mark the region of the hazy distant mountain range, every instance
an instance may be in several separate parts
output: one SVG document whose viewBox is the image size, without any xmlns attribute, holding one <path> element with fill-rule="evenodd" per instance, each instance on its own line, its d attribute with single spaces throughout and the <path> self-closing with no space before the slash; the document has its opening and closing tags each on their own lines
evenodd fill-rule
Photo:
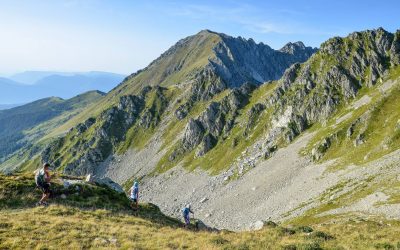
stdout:
<svg viewBox="0 0 400 250">
<path fill-rule="evenodd" d="M 70 98 L 84 92 L 92 90 L 99 90 L 103 92 L 107 92 L 120 83 L 124 79 L 124 75 L 106 72 L 64 72 L 42 71 L 27 71 L 25 72 L 16 74 L 7 78 L 5 77 L 0 77 L 0 109 L 8 108 L 36 100 L 42 98 L 54 96 L 65 98 Z"/>
</svg>

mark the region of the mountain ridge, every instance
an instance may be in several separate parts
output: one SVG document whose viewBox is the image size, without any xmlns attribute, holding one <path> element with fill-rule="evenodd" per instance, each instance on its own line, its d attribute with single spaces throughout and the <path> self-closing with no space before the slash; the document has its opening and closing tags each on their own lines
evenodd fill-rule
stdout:
<svg viewBox="0 0 400 250">
<path fill-rule="evenodd" d="M 290 56 L 281 78 L 260 84 L 256 80 L 259 70 L 257 64 L 264 56 L 277 53 L 263 45 L 256 45 L 252 40 L 224 38 L 206 31 L 181 40 L 146 68 L 131 75 L 109 93 L 66 125 L 59 126 L 59 137 L 46 138 L 45 146 L 21 166 L 28 171 L 42 161 L 49 161 L 60 171 L 75 175 L 93 174 L 110 177 L 122 184 L 139 178 L 144 188 L 144 200 L 156 200 L 166 214 L 176 215 L 178 207 L 189 201 L 195 204 L 208 224 L 242 230 L 264 216 L 266 207 L 273 209 L 272 217 L 278 219 L 307 212 L 308 217 L 298 219 L 319 220 L 318 215 L 328 211 L 330 207 L 350 206 L 353 199 L 340 199 L 328 194 L 338 189 L 350 197 L 373 195 L 379 184 L 389 197 L 393 191 L 384 185 L 385 181 L 396 183 L 386 172 L 381 172 L 375 165 L 394 163 L 400 146 L 398 124 L 399 115 L 398 105 L 399 77 L 400 31 L 393 33 L 380 29 L 352 33 L 342 38 L 335 37 L 328 40 L 304 62 L 292 63 Z M 334 173 L 328 177 L 320 176 L 327 168 L 338 169 L 341 163 L 346 167 L 355 165 L 353 174 L 357 176 L 354 182 Z M 371 166 L 375 174 L 382 173 L 381 177 L 369 182 L 368 191 L 358 189 L 358 181 L 367 183 L 366 175 L 357 167 Z M 197 190 L 175 198 L 176 193 L 162 194 L 163 189 L 190 185 Z M 284 206 L 286 201 L 278 197 L 293 197 L 291 207 Z M 385 114 L 385 126 L 379 126 L 380 110 Z M 236 199 L 235 194 L 247 195 L 246 204 Z M 227 220 L 226 214 L 232 213 L 238 219 L 235 223 Z M 282 49 L 289 52 L 299 44 L 291 43 Z M 321 189 L 307 187 L 315 182 L 321 184 Z M 228 81 L 230 74 L 242 84 Z M 257 51 L 265 51 L 255 59 L 252 55 Z M 250 211 L 248 216 L 239 214 L 242 209 Z M 288 166 L 279 168 L 279 158 Z M 262 185 L 266 179 L 277 185 Z M 236 206 L 225 206 L 217 201 L 223 201 Z M 288 159 L 281 155 L 287 150 L 295 150 L 287 153 Z M 232 66 L 228 64 L 238 58 L 238 63 Z M 299 172 L 299 178 L 292 173 L 293 169 Z M 390 160 L 380 158 L 386 155 Z M 310 205 L 302 207 L 304 202 Z M 245 217 L 246 221 L 238 220 Z"/>
<path fill-rule="evenodd" d="M 93 103 L 101 97 L 105 95 L 105 93 L 98 91 L 90 91 L 69 99 L 64 99 L 57 97 L 50 97 L 42 99 L 26 104 L 6 110 L 0 110 L 0 161 L 3 162 L 20 149 L 38 142 L 37 139 L 41 137 L 46 131 L 46 123 L 56 119 L 65 119 L 75 115 L 77 111 Z M 47 125 L 49 127 L 54 126 L 60 123 L 55 121 L 54 125 L 50 124 Z M 30 130 L 38 126 L 37 130 L 31 131 Z"/>
<path fill-rule="evenodd" d="M 104 160 L 115 150 L 120 147 L 119 144 L 131 144 L 126 136 L 135 136 L 129 131 L 136 129 L 144 130 L 157 129 L 164 116 L 173 114 L 180 120 L 184 119 L 197 103 L 209 100 L 220 93 L 235 86 L 228 84 L 228 78 L 224 78 L 227 74 L 215 66 L 224 64 L 212 60 L 230 52 L 226 49 L 235 46 L 238 56 L 222 59 L 224 61 L 241 60 L 242 64 L 238 66 L 231 64 L 224 68 L 234 68 L 236 75 L 240 74 L 243 85 L 251 78 L 253 83 L 259 85 L 257 81 L 249 75 L 249 69 L 256 67 L 261 68 L 256 65 L 257 58 L 253 58 L 245 53 L 244 45 L 248 46 L 253 51 L 251 55 L 259 54 L 258 58 L 274 58 L 277 54 L 279 58 L 284 53 L 273 50 L 269 47 L 261 44 L 257 45 L 252 41 L 206 31 L 202 31 L 195 35 L 182 39 L 142 70 L 128 77 L 96 105 L 104 110 L 98 110 L 97 118 L 87 117 L 85 122 L 78 124 L 76 128 L 85 136 L 88 133 L 92 134 L 94 130 L 98 137 L 94 140 L 87 138 L 91 142 L 84 144 L 74 140 L 70 143 L 85 146 L 81 152 L 86 152 L 82 159 L 77 159 L 76 163 L 64 164 L 69 160 L 60 158 L 56 165 L 64 165 L 67 171 L 77 171 L 82 174 L 94 167 L 89 162 L 96 164 Z M 288 67 L 294 60 L 302 61 L 303 57 L 293 57 L 288 55 L 278 59 L 285 62 Z M 46 149 L 43 154 L 44 159 L 51 160 L 52 156 L 51 150 Z M 253 88 L 244 87 L 243 98 L 247 98 Z M 165 108 L 171 105 L 177 106 L 172 113 Z M 59 143 L 51 144 L 50 148 L 57 144 L 62 147 L 66 146 L 62 139 Z M 76 165 L 83 165 L 85 161 L 85 167 L 79 171 Z M 273 77 L 280 72 L 264 76 Z M 222 44 L 223 39 L 231 45 Z M 119 127 L 120 131 L 116 131 L 113 126 Z M 272 63 L 262 67 L 271 67 Z M 234 93 L 230 98 L 237 98 Z M 175 83 L 170 87 L 172 79 Z M 315 51 L 309 48 L 310 53 Z M 74 129 L 69 133 L 75 133 Z M 94 149 L 90 145 L 96 145 Z"/>
</svg>

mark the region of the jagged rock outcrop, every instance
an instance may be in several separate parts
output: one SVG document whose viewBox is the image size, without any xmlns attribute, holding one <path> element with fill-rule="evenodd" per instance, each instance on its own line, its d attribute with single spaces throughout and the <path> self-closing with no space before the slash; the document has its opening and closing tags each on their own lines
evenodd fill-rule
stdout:
<svg viewBox="0 0 400 250">
<path fill-rule="evenodd" d="M 81 175 L 93 174 L 97 166 L 101 164 L 111 155 L 115 152 L 121 142 L 126 139 L 126 135 L 129 129 L 136 124 L 146 129 L 156 125 L 160 122 L 161 116 L 167 105 L 167 101 L 163 93 L 164 89 L 160 87 L 145 87 L 138 96 L 134 95 L 122 96 L 117 104 L 102 112 L 98 118 L 90 118 L 71 129 L 65 136 L 59 138 L 47 146 L 41 155 L 42 160 L 52 162 L 56 168 L 63 167 L 63 171 L 68 174 Z M 60 154 L 60 150 L 64 148 L 68 149 L 66 153 Z"/>
<path fill-rule="evenodd" d="M 335 37 L 322 44 L 321 49 L 303 64 L 295 64 L 286 70 L 272 94 L 265 102 L 266 109 L 272 111 L 271 122 L 271 127 L 261 141 L 253 148 L 246 152 L 247 156 L 240 160 L 239 168 L 243 170 L 243 164 L 256 161 L 270 155 L 270 149 L 283 142 L 287 144 L 292 142 L 296 136 L 313 124 L 319 122 L 324 124 L 335 111 L 340 104 L 345 104 L 351 101 L 362 87 L 368 88 L 375 85 L 380 78 L 386 75 L 392 66 L 397 66 L 396 62 L 398 55 L 395 51 L 398 44 L 398 32 L 394 35 L 380 28 L 379 29 L 353 33 L 344 38 Z M 311 154 L 314 160 L 319 160 L 338 137 L 336 133 L 327 137 L 314 147 Z M 364 136 L 361 129 L 359 133 L 351 137 L 355 148 L 364 142 Z M 349 134 L 353 133 L 351 128 Z"/>
<path fill-rule="evenodd" d="M 288 129 L 294 134 L 297 134 L 305 129 L 309 125 L 317 121 L 322 122 L 330 116 L 339 103 L 346 102 L 354 98 L 358 91 L 363 86 L 370 86 L 375 84 L 378 78 L 383 76 L 389 69 L 387 62 L 398 56 L 394 54 L 390 54 L 391 49 L 394 45 L 394 35 L 380 28 L 376 30 L 352 33 L 349 37 L 343 38 L 333 38 L 322 44 L 320 51 L 316 54 L 306 63 L 302 65 L 297 64 L 288 69 L 280 81 L 280 85 L 275 92 L 269 103 L 271 105 L 275 106 L 275 115 L 276 119 L 287 117 L 287 121 L 285 125 L 296 125 Z M 292 107 L 289 113 L 287 107 Z"/>
<path fill-rule="evenodd" d="M 220 34 L 222 41 L 215 46 L 214 50 L 216 54 L 216 58 L 210 61 L 223 80 L 228 83 L 230 87 L 237 87 L 246 82 L 250 82 L 256 84 L 260 84 L 270 80 L 275 80 L 280 78 L 285 70 L 293 63 L 302 62 L 306 61 L 317 50 L 310 47 L 306 47 L 302 42 L 293 43 L 289 43 L 279 50 L 274 50 L 267 45 L 262 43 L 256 44 L 253 39 L 235 38 L 222 34 Z"/>
<path fill-rule="evenodd" d="M 270 80 L 279 79 L 287 67 L 294 63 L 306 61 L 317 49 L 305 46 L 300 42 L 287 44 L 280 50 L 275 50 L 262 43 L 256 44 L 253 39 L 236 38 L 207 30 L 203 30 L 197 34 L 183 39 L 179 41 L 144 69 L 126 78 L 125 82 L 119 86 L 119 90 L 128 89 L 126 85 L 137 86 L 144 86 L 148 85 L 155 86 L 178 86 L 186 92 L 185 97 L 175 111 L 175 115 L 180 120 L 184 119 L 196 102 L 200 101 L 209 100 L 214 96 L 228 88 L 240 87 L 247 82 L 258 85 Z"/>
<path fill-rule="evenodd" d="M 238 110 L 246 105 L 250 94 L 255 88 L 255 86 L 250 84 L 246 84 L 241 87 L 234 89 L 220 102 L 212 102 L 198 118 L 194 119 L 190 119 L 185 129 L 184 135 L 181 143 L 183 150 L 179 149 L 177 150 L 182 152 L 186 151 L 190 151 L 197 147 L 200 143 L 199 149 L 197 151 L 196 156 L 200 157 L 207 153 L 216 143 L 217 139 L 224 134 L 228 134 L 232 128 L 233 122 L 235 118 L 238 114 Z M 169 157 L 173 160 L 176 157 Z M 173 155 L 177 154 L 176 150 Z"/>
</svg>

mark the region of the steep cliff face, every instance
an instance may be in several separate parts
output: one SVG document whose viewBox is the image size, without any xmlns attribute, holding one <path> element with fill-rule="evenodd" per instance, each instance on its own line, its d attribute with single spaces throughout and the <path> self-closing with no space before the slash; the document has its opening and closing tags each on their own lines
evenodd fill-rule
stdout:
<svg viewBox="0 0 400 250">
<path fill-rule="evenodd" d="M 251 90 L 245 94 L 245 100 L 252 100 L 247 104 L 234 106 L 229 108 L 235 115 L 227 115 L 228 119 L 224 118 L 219 109 L 224 100 L 219 103 L 212 103 L 196 118 L 190 119 L 185 129 L 182 140 L 168 158 L 171 164 L 162 163 L 159 168 L 164 170 L 181 162 L 186 166 L 196 164 L 202 167 L 202 163 L 210 161 L 197 159 L 212 149 L 213 158 L 224 158 L 226 154 L 232 158 L 221 162 L 228 169 L 236 166 L 240 175 L 247 168 L 253 167 L 258 162 L 270 157 L 277 149 L 290 143 L 301 133 L 315 124 L 325 124 L 342 107 L 351 102 L 357 97 L 360 90 L 367 91 L 374 88 L 376 84 L 389 75 L 390 70 L 398 66 L 398 56 L 399 32 L 393 34 L 381 29 L 362 32 L 355 32 L 344 38 L 333 38 L 322 44 L 321 49 L 303 64 L 297 63 L 288 68 L 281 79 L 268 85 L 273 86 L 273 90 L 260 88 L 253 94 Z M 321 142 L 322 146 L 318 144 L 313 152 L 315 158 L 321 158 L 322 150 L 326 150 L 329 138 Z M 234 124 L 235 130 L 232 134 L 225 127 L 230 124 Z M 362 144 L 363 134 L 356 140 L 355 144 Z M 216 160 L 213 164 L 218 169 L 224 169 Z M 235 154 L 231 154 L 232 148 L 241 150 Z M 285 51 L 290 51 L 293 44 L 285 47 Z M 229 145 L 228 140 L 232 142 L 233 147 Z M 176 157 L 186 153 L 185 157 Z M 229 96 L 236 95 L 232 91 Z M 196 153 L 190 154 L 191 149 Z"/>
<path fill-rule="evenodd" d="M 236 38 L 223 34 L 207 30 L 203 30 L 197 34 L 180 40 L 147 67 L 133 74 L 126 79 L 122 85 L 127 84 L 133 85 L 137 84 L 142 85 L 156 85 L 167 86 L 181 84 L 194 81 L 199 77 L 206 75 L 211 75 L 208 71 L 213 71 L 228 88 L 237 87 L 247 82 L 260 84 L 266 81 L 279 79 L 282 75 L 285 69 L 295 62 L 304 62 L 318 49 L 307 47 L 301 42 L 293 43 L 289 43 L 280 50 L 275 50 L 262 43 L 256 44 L 253 39 Z"/>
<path fill-rule="evenodd" d="M 336 110 L 337 105 L 349 103 L 356 96 L 360 89 L 374 86 L 380 78 L 388 74 L 390 69 L 398 65 L 398 53 L 395 48 L 399 46 L 398 33 L 392 34 L 382 29 L 353 33 L 345 38 L 333 38 L 322 44 L 320 51 L 313 56 L 304 64 L 296 64 L 286 71 L 280 82 L 279 86 L 269 100 L 269 106 L 273 106 L 275 119 L 285 116 L 288 124 L 294 125 L 287 133 L 287 140 L 291 141 L 293 137 L 315 122 L 323 122 Z"/>
<path fill-rule="evenodd" d="M 305 47 L 303 43 L 299 42 L 295 43 L 289 43 L 280 50 L 272 50 L 269 46 L 262 43 L 257 44 L 251 39 L 247 40 L 242 38 L 235 38 L 225 35 L 221 35 L 222 40 L 214 49 L 216 57 L 211 63 L 219 74 L 230 87 L 236 87 L 240 86 L 245 82 L 256 84 L 261 84 L 267 81 L 279 79 L 287 68 L 294 63 L 306 61 L 317 50 L 310 47 Z"/>
</svg>

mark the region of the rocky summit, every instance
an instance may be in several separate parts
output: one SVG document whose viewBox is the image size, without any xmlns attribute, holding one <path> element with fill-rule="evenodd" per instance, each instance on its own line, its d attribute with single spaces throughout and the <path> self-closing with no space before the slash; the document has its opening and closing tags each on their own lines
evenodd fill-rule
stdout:
<svg viewBox="0 0 400 250">
<path fill-rule="evenodd" d="M 171 153 L 168 158 L 172 160 L 192 150 L 200 144 L 202 148 L 197 150 L 196 156 L 202 156 L 214 146 L 222 132 L 227 135 L 232 127 L 238 110 L 246 105 L 251 93 L 257 86 L 267 81 L 278 79 L 291 64 L 305 61 L 317 50 L 310 47 L 305 47 L 301 42 L 288 44 L 280 50 L 275 50 L 261 43 L 257 44 L 251 39 L 235 38 L 208 30 L 204 30 L 193 36 L 180 40 L 147 67 L 129 76 L 103 99 L 99 109 L 86 112 L 80 119 L 86 120 L 76 125 L 65 134 L 49 143 L 40 154 L 40 160 L 53 162 L 56 167 L 69 174 L 83 175 L 96 173 L 101 166 L 115 155 L 124 152 L 134 143 L 146 144 L 142 140 L 150 139 L 152 133 L 163 130 L 160 125 L 166 123 L 188 124 L 187 135 L 182 147 Z M 210 101 L 210 107 L 204 107 L 207 111 L 203 118 L 202 124 L 193 120 L 190 114 L 200 105 L 204 105 Z M 219 127 L 208 136 L 203 134 L 214 125 L 215 119 L 218 119 Z M 197 138 L 190 138 L 192 133 L 190 128 L 199 129 Z M 226 97 L 222 98 L 223 103 L 212 102 L 217 95 Z M 62 150 L 67 154 L 59 154 Z"/>
<path fill-rule="evenodd" d="M 52 162 L 57 171 L 76 176 L 91 174 L 100 178 L 107 177 L 125 187 L 131 186 L 133 180 L 140 180 L 143 200 L 157 204 L 167 215 L 180 216 L 180 208 L 190 202 L 204 223 L 213 227 L 240 230 L 262 228 L 266 220 L 289 221 L 300 224 L 327 221 L 333 216 L 357 213 L 360 219 L 369 219 L 371 214 L 392 218 L 400 218 L 397 208 L 400 202 L 396 194 L 400 173 L 397 164 L 400 154 L 400 113 L 398 96 L 400 92 L 400 31 L 393 33 L 379 29 L 350 33 L 347 37 L 334 37 L 324 42 L 318 50 L 299 42 L 289 43 L 277 51 L 262 43 L 205 30 L 179 41 L 148 66 L 126 78 L 121 84 L 67 121 L 51 128 L 48 135 L 11 153 L 1 164 L 0 168 L 14 164 L 16 170 L 32 170 L 42 161 Z"/>
</svg>

